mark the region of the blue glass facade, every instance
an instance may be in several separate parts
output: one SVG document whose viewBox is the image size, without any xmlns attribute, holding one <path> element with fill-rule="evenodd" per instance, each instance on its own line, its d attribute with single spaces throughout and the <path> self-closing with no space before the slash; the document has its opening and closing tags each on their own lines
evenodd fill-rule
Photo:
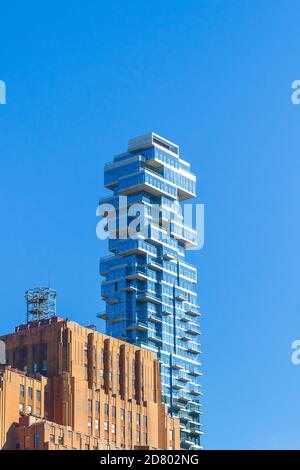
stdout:
<svg viewBox="0 0 300 470">
<path fill-rule="evenodd" d="M 185 258 L 186 249 L 196 245 L 197 238 L 194 230 L 184 225 L 181 208 L 183 201 L 195 197 L 196 178 L 190 171 L 190 165 L 180 158 L 178 146 L 155 134 L 152 133 L 130 140 L 128 152 L 114 157 L 114 161 L 105 165 L 105 186 L 112 191 L 111 195 L 99 201 L 111 205 L 116 209 L 117 219 L 116 236 L 108 239 L 110 255 L 100 260 L 100 273 L 104 278 L 102 285 L 102 297 L 107 305 L 105 311 L 98 316 L 106 320 L 106 334 L 124 340 L 136 345 L 156 352 L 161 362 L 163 400 L 169 407 L 170 413 L 180 417 L 181 437 L 181 445 L 183 449 L 201 449 L 200 398 L 200 330 L 199 319 L 200 315 L 196 292 L 197 276 L 196 268 L 187 262 Z M 124 236 L 124 217 L 123 204 L 126 198 L 129 207 L 133 204 L 138 204 L 146 225 L 146 231 L 141 231 L 134 239 Z M 153 216 L 153 208 L 159 206 L 159 218 Z M 129 216 L 125 225 L 126 229 L 133 218 Z"/>
</svg>

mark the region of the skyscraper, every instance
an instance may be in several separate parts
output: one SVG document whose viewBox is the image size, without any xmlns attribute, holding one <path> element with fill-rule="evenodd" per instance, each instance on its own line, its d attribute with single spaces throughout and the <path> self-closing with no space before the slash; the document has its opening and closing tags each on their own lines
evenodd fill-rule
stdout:
<svg viewBox="0 0 300 470">
<path fill-rule="evenodd" d="M 185 201 L 196 196 L 196 177 L 191 173 L 189 164 L 179 157 L 179 146 L 154 133 L 151 133 L 129 140 L 128 152 L 115 156 L 113 162 L 105 165 L 105 187 L 112 190 L 112 194 L 100 200 L 100 204 L 105 204 L 103 212 L 110 217 L 108 225 L 109 237 L 108 243 L 111 254 L 100 261 L 100 274 L 105 277 L 102 283 L 102 297 L 106 302 L 106 310 L 98 316 L 106 321 L 106 334 L 158 353 L 161 366 L 163 400 L 168 405 L 171 414 L 180 417 L 181 445 L 182 449 L 200 449 L 201 426 L 200 421 L 200 345 L 199 340 L 200 330 L 199 319 L 200 315 L 196 291 L 197 269 L 185 260 L 186 249 L 197 245 L 197 232 L 184 223 L 182 207 Z M 138 233 L 128 236 L 129 226 L 136 227 Z M 112 223 L 116 214 L 116 226 Z M 136 225 L 137 215 L 140 223 Z"/>
</svg>

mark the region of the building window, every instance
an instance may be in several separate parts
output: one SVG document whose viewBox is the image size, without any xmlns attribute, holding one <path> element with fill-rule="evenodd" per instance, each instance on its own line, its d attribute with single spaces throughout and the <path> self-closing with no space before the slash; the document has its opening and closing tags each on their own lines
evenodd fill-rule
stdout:
<svg viewBox="0 0 300 470">
<path fill-rule="evenodd" d="M 104 376 L 104 369 L 100 369 L 100 377 L 103 378 Z"/>
<path fill-rule="evenodd" d="M 28 405 L 27 409 L 29 414 L 32 414 L 32 406 L 30 405 Z"/>
<path fill-rule="evenodd" d="M 92 419 L 89 415 L 88 420 L 88 427 L 91 428 L 92 426 Z"/>
<path fill-rule="evenodd" d="M 50 443 L 54 443 L 55 442 L 55 438 L 54 434 L 50 434 Z"/>
<path fill-rule="evenodd" d="M 139 426 L 140 426 L 141 419 L 141 415 L 140 414 L 136 414 L 136 425 Z"/>
<path fill-rule="evenodd" d="M 112 416 L 113 418 L 116 417 L 116 407 L 114 406 L 112 406 Z"/>
<path fill-rule="evenodd" d="M 90 398 L 88 401 L 88 411 L 91 412 L 92 410 L 92 401 Z"/>
<path fill-rule="evenodd" d="M 19 450 L 20 448 L 20 441 L 18 437 L 15 442 L 15 446 L 16 450 Z"/>
<path fill-rule="evenodd" d="M 109 414 L 109 405 L 105 403 L 104 406 L 104 414 L 107 415 Z"/>
<path fill-rule="evenodd" d="M 172 443 L 173 439 L 173 430 L 169 430 L 169 439 Z"/>
<path fill-rule="evenodd" d="M 39 446 L 40 441 L 40 437 L 38 433 L 34 433 L 34 448 L 38 448 Z"/>
<path fill-rule="evenodd" d="M 37 345 L 33 345 L 32 348 L 32 355 L 34 359 L 36 359 L 38 354 Z"/>
<path fill-rule="evenodd" d="M 88 365 L 86 364 L 84 364 L 84 378 L 87 379 L 88 377 Z"/>
<path fill-rule="evenodd" d="M 38 390 L 36 392 L 36 399 L 37 401 L 41 401 L 41 392 L 42 391 Z"/>
<path fill-rule="evenodd" d="M 36 410 L 36 416 L 39 417 L 41 416 L 41 410 L 42 409 L 38 408 Z"/>
<path fill-rule="evenodd" d="M 106 421 L 104 421 L 104 431 L 107 432 L 108 432 L 108 422 Z"/>
<path fill-rule="evenodd" d="M 112 423 L 112 434 L 116 434 L 116 427 L 115 423 Z"/>
<path fill-rule="evenodd" d="M 95 420 L 95 430 L 97 430 L 98 432 L 99 428 L 99 420 L 97 417 Z"/>
<path fill-rule="evenodd" d="M 143 424 L 146 429 L 147 427 L 147 416 L 143 416 Z"/>
<path fill-rule="evenodd" d="M 132 438 L 132 432 L 131 428 L 128 428 L 128 440 L 131 440 Z"/>
<path fill-rule="evenodd" d="M 20 397 L 24 397 L 24 390 L 25 392 L 24 386 L 22 383 L 20 386 Z"/>
<path fill-rule="evenodd" d="M 95 411 L 98 412 L 100 411 L 100 402 L 98 401 L 96 401 L 95 406 Z"/>
<path fill-rule="evenodd" d="M 130 411 L 128 411 L 128 422 L 131 423 L 132 419 L 132 412 Z"/>
<path fill-rule="evenodd" d="M 123 409 L 121 409 L 121 421 L 124 421 L 125 419 L 125 410 Z"/>
<path fill-rule="evenodd" d="M 22 412 L 24 411 L 24 405 L 25 404 L 21 403 L 19 405 L 19 411 Z"/>
<path fill-rule="evenodd" d="M 33 368 L 33 372 L 36 373 L 38 372 L 38 364 L 36 363 L 34 363 Z"/>
<path fill-rule="evenodd" d="M 31 400 L 33 396 L 33 388 L 32 387 L 28 387 L 28 399 L 30 399 Z"/>
<path fill-rule="evenodd" d="M 144 444 L 147 445 L 148 443 L 148 434 L 146 433 L 144 433 Z"/>
<path fill-rule="evenodd" d="M 136 437 L 137 443 L 140 443 L 141 441 L 141 435 L 140 431 L 137 431 L 136 433 Z"/>
<path fill-rule="evenodd" d="M 58 439 L 58 445 L 63 445 L 63 436 L 59 436 Z"/>
<path fill-rule="evenodd" d="M 42 346 L 42 354 L 43 358 L 47 358 L 48 349 L 48 345 L 47 343 L 43 343 Z"/>
</svg>

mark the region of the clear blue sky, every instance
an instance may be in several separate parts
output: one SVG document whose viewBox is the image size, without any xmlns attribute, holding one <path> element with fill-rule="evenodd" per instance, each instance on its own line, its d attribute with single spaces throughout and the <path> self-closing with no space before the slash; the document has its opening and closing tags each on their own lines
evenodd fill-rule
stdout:
<svg viewBox="0 0 300 470">
<path fill-rule="evenodd" d="M 189 160 L 198 176 L 198 201 L 206 206 L 205 249 L 191 254 L 199 269 L 199 296 L 203 312 L 202 329 L 205 448 L 300 448 L 299 423 L 300 366 L 291 366 L 290 343 L 300 337 L 299 234 L 300 167 L 299 162 L 300 106 L 291 105 L 291 81 L 300 78 L 300 5 L 296 0 L 232 1 L 227 0 L 74 2 L 54 0 L 50 2 L 30 1 L 0 2 L 0 79 L 7 83 L 7 106 L 0 106 L 1 217 L 0 246 L 1 333 L 9 332 L 24 319 L 25 306 L 23 292 L 28 288 L 47 283 L 50 271 L 51 285 L 58 290 L 58 311 L 63 315 L 86 324 L 94 321 L 96 312 L 104 308 L 100 298 L 99 257 L 106 252 L 106 244 L 95 237 L 97 200 L 103 194 L 103 164 L 115 154 L 125 150 L 128 138 L 153 130 L 180 144 L 183 158 Z"/>
</svg>

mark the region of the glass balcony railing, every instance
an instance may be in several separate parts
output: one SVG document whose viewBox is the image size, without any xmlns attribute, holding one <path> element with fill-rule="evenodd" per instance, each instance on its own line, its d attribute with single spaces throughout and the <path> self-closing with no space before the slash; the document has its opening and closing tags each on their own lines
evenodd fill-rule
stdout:
<svg viewBox="0 0 300 470">
<path fill-rule="evenodd" d="M 201 316 L 199 306 L 191 304 L 192 303 L 188 303 L 184 305 L 185 309 L 185 313 L 193 317 L 197 317 Z"/>
<path fill-rule="evenodd" d="M 144 302 L 150 301 L 151 302 L 157 303 L 161 303 L 161 299 L 157 294 L 147 291 L 141 291 L 143 292 L 139 292 L 137 296 L 137 301 Z"/>
<path fill-rule="evenodd" d="M 182 242 L 186 248 L 192 247 L 197 245 L 197 234 L 196 230 L 186 226 L 172 222 L 171 225 L 171 235 Z"/>
<path fill-rule="evenodd" d="M 162 343 L 162 338 L 158 334 L 151 330 L 148 330 L 148 339 L 156 343 Z"/>
</svg>

